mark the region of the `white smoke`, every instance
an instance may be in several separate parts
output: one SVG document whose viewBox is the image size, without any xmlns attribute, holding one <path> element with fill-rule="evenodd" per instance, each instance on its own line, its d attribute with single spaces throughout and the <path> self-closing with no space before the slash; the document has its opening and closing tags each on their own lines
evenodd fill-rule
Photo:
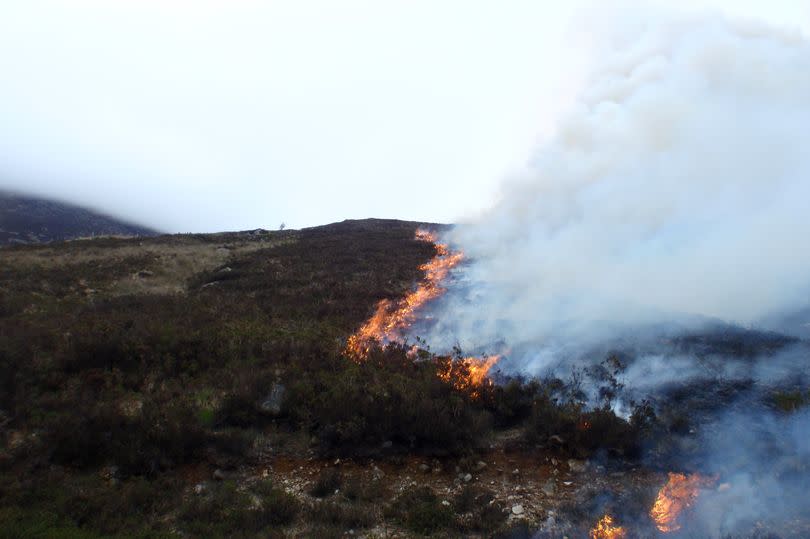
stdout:
<svg viewBox="0 0 810 539">
<path fill-rule="evenodd" d="M 759 327 L 764 320 L 791 319 L 793 327 L 807 327 L 795 314 L 810 312 L 810 65 L 810 43 L 803 36 L 758 25 L 714 18 L 660 21 L 621 28 L 620 37 L 604 41 L 604 57 L 579 95 L 576 107 L 560 125 L 554 138 L 537 152 L 525 174 L 505 185 L 501 201 L 482 219 L 456 228 L 447 239 L 466 253 L 469 261 L 436 309 L 426 341 L 444 346 L 458 342 L 468 352 L 492 347 L 510 350 L 500 367 L 530 375 L 561 374 L 599 362 L 612 347 L 629 352 L 630 362 L 620 376 L 627 396 L 667 398 L 667 388 L 679 385 L 683 396 L 695 398 L 694 409 L 711 408 L 711 423 L 699 425 L 701 454 L 690 457 L 729 483 L 702 504 L 694 523 L 710 538 L 749 529 L 755 521 L 767 518 L 785 522 L 810 510 L 803 494 L 810 484 L 807 473 L 809 414 L 782 415 L 763 409 L 762 399 L 772 384 L 806 384 L 807 344 L 771 334 L 745 331 L 738 326 Z M 746 389 L 723 398 L 714 393 L 719 381 Z M 678 337 L 699 334 L 706 328 L 714 342 Z"/>
<path fill-rule="evenodd" d="M 471 263 L 463 269 L 463 277 L 439 306 L 430 342 L 458 342 L 468 349 L 490 342 L 545 342 L 547 351 L 565 342 L 599 339 L 645 326 L 678 323 L 681 327 L 712 319 L 748 325 L 810 304 L 810 210 L 810 44 L 802 35 L 759 25 L 720 19 L 682 19 L 632 25 L 602 44 L 603 56 L 579 96 L 576 106 L 560 124 L 554 137 L 537 152 L 524 174 L 505 185 L 501 200 L 480 220 L 455 228 L 448 239 L 465 251 Z"/>
</svg>

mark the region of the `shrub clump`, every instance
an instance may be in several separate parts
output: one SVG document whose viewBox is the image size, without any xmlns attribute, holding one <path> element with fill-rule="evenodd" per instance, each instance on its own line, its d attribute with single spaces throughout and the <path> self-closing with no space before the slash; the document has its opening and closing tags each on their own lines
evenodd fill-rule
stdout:
<svg viewBox="0 0 810 539">
<path fill-rule="evenodd" d="M 342 483 L 342 477 L 338 469 L 334 468 L 325 468 L 320 473 L 314 484 L 309 488 L 309 494 L 317 498 L 322 498 L 327 497 L 335 493 L 340 487 Z"/>
<path fill-rule="evenodd" d="M 286 526 L 292 523 L 298 515 L 300 508 L 298 501 L 291 494 L 267 484 L 260 484 L 251 491 L 238 491 L 234 482 L 215 483 L 209 492 L 193 497 L 180 509 L 179 520 L 184 530 L 194 536 L 217 537 L 231 537 L 237 530 L 245 535 L 255 534 L 273 527 Z"/>
<path fill-rule="evenodd" d="M 421 487 L 413 490 L 406 491 L 397 498 L 387 512 L 387 516 L 411 531 L 425 535 L 429 535 L 450 527 L 454 520 L 453 513 L 450 506 L 442 503 L 429 487 Z"/>
</svg>

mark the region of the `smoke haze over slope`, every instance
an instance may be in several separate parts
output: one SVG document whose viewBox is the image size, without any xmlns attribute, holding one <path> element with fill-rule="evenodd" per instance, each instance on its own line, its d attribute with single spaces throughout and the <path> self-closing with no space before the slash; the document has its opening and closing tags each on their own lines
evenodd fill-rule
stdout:
<svg viewBox="0 0 810 539">
<path fill-rule="evenodd" d="M 447 335 L 466 346 L 499 341 L 510 343 L 566 338 L 589 339 L 644 326 L 676 322 L 689 325 L 712 318 L 745 325 L 806 306 L 810 279 L 810 251 L 807 247 L 810 154 L 805 150 L 810 130 L 810 45 L 803 36 L 755 24 L 713 19 L 683 18 L 621 27 L 621 37 L 604 40 L 604 61 L 595 68 L 574 109 L 560 125 L 554 138 L 534 155 L 525 174 L 508 182 L 496 207 L 477 222 L 458 228 L 450 238 L 473 260 L 436 314 L 436 336 Z"/>
</svg>

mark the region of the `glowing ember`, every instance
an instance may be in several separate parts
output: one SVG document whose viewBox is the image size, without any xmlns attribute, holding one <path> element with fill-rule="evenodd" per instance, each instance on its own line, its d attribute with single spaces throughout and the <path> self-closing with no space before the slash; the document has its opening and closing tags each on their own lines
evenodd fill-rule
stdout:
<svg viewBox="0 0 810 539">
<path fill-rule="evenodd" d="M 426 275 L 415 289 L 398 302 L 383 300 L 379 303 L 373 316 L 348 340 L 347 351 L 350 356 L 358 360 L 365 359 L 374 341 L 384 344 L 400 339 L 404 331 L 414 323 L 418 312 L 425 304 L 441 295 L 446 290 L 439 285 L 463 259 L 463 254 L 459 252 L 451 253 L 446 244 L 436 244 L 437 254 L 431 261 L 419 267 Z M 416 233 L 416 239 L 421 241 L 436 242 L 434 233 L 419 229 Z"/>
<path fill-rule="evenodd" d="M 687 475 L 679 473 L 669 473 L 668 483 L 662 487 L 650 512 L 652 518 L 661 532 L 668 533 L 679 530 L 681 526 L 678 522 L 678 518 L 683 510 L 693 505 L 699 494 L 701 489 L 709 487 L 715 482 L 715 478 L 709 478 L 694 474 Z"/>
<path fill-rule="evenodd" d="M 626 538 L 626 530 L 621 526 L 615 525 L 613 517 L 609 515 L 604 515 L 592 530 L 591 528 L 589 535 L 590 539 L 622 539 Z"/>
</svg>

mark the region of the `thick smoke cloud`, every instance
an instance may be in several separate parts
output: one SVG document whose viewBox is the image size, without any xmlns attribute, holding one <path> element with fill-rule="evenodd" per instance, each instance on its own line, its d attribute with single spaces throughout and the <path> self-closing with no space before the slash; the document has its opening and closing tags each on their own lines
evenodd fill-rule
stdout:
<svg viewBox="0 0 810 539">
<path fill-rule="evenodd" d="M 619 379 L 623 388 L 613 410 L 627 416 L 631 402 L 650 397 L 662 414 L 687 413 L 694 430 L 684 437 L 686 446 L 664 456 L 664 466 L 716 475 L 722 487 L 705 492 L 688 525 L 702 538 L 748 532 L 760 521 L 783 523 L 808 512 L 810 416 L 806 410 L 790 414 L 774 411 L 768 401 L 777 388 L 807 388 L 810 254 L 808 247 L 810 180 L 810 43 L 802 35 L 716 18 L 639 24 L 604 42 L 605 53 L 555 137 L 537 152 L 526 172 L 506 185 L 495 209 L 478 221 L 457 227 L 447 238 L 469 257 L 428 323 L 413 330 L 438 347 L 459 343 L 467 352 L 506 352 L 499 366 L 505 373 L 568 376 L 574 368 L 588 372 L 617 350 L 623 364 Z M 592 403 L 600 402 L 597 380 L 583 387 Z"/>
<path fill-rule="evenodd" d="M 604 61 L 595 68 L 574 109 L 560 125 L 555 137 L 537 152 L 524 174 L 505 185 L 499 204 L 479 221 L 458 227 L 448 238 L 465 251 L 471 261 L 438 310 L 430 342 L 458 342 L 468 349 L 491 343 L 542 343 L 544 352 L 534 352 L 536 371 L 572 342 L 583 344 L 653 326 L 692 328 L 713 320 L 752 326 L 798 310 L 809 304 L 810 256 L 805 232 L 810 229 L 810 151 L 810 44 L 803 36 L 750 23 L 730 22 L 717 18 L 637 24 L 622 30 L 622 37 L 604 40 Z"/>
</svg>

